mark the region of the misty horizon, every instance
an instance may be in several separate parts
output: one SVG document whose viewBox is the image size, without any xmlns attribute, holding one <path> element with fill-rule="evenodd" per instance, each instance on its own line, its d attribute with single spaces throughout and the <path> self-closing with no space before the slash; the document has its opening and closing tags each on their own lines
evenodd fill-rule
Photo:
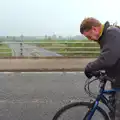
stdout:
<svg viewBox="0 0 120 120">
<path fill-rule="evenodd" d="M 101 0 L 101 2 L 99 2 L 99 6 L 98 5 L 98 1 L 94 0 L 66 0 L 59 0 L 61 1 L 53 0 L 25 0 L 5 0 L 0 2 L 0 15 L 1 13 L 0 21 L 0 36 L 19 36 L 22 34 L 25 36 L 46 36 L 44 35 L 53 36 L 51 35 L 55 34 L 58 36 L 71 36 L 80 35 L 79 27 L 82 20 L 86 17 L 92 16 L 98 19 L 103 23 L 107 21 L 111 23 L 118 22 L 118 24 L 120 23 L 119 10 L 119 2 L 118 0 L 110 1 L 106 0 L 106 1 Z M 97 8 L 100 7 L 102 6 L 102 9 Z M 116 14 L 112 14 L 113 11 Z M 93 4 L 90 3 L 95 3 Z M 107 5 L 107 10 L 106 8 Z"/>
</svg>

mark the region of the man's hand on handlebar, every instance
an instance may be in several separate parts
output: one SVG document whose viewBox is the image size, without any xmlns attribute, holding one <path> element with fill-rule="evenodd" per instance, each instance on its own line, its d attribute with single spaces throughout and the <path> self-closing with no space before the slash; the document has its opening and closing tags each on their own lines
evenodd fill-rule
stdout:
<svg viewBox="0 0 120 120">
<path fill-rule="evenodd" d="M 99 71 L 94 71 L 90 69 L 92 69 L 91 66 L 92 63 L 91 62 L 87 64 L 85 68 L 84 73 L 88 79 L 90 79 L 94 76 L 95 77 L 100 77 L 101 72 Z"/>
<path fill-rule="evenodd" d="M 94 71 L 90 72 L 87 68 L 85 68 L 84 73 L 88 79 L 91 79 L 93 76 L 99 78 L 101 80 L 105 80 L 109 81 L 113 83 L 116 81 L 115 79 L 111 78 L 108 76 L 107 75 L 105 71 L 104 72 L 100 71 Z"/>
<path fill-rule="evenodd" d="M 100 76 L 100 71 L 94 71 L 90 72 L 85 69 L 84 74 L 85 72 L 86 77 L 89 79 L 91 79 L 93 76 L 98 77 Z"/>
</svg>

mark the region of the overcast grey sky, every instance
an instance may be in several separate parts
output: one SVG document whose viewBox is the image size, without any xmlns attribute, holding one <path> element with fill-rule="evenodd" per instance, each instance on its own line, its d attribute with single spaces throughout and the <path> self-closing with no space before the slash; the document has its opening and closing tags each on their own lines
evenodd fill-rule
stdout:
<svg viewBox="0 0 120 120">
<path fill-rule="evenodd" d="M 90 16 L 95 17 L 99 19 L 103 22 L 107 21 L 108 19 L 111 23 L 116 21 L 120 24 L 120 4 L 119 0 L 68 0 L 0 0 L 0 35 L 22 35 L 20 34 L 27 35 L 35 35 L 40 36 L 45 34 L 50 35 L 54 34 L 66 36 L 71 35 L 79 35 L 79 27 L 81 20 L 85 17 Z"/>
</svg>

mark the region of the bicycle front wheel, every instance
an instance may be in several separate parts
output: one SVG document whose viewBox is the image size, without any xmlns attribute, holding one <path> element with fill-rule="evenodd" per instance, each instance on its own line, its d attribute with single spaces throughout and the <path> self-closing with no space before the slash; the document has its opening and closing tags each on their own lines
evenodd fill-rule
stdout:
<svg viewBox="0 0 120 120">
<path fill-rule="evenodd" d="M 88 119 L 89 109 L 88 111 L 88 106 L 92 105 L 91 104 L 90 102 L 73 102 L 75 103 L 71 103 L 63 107 L 59 110 L 57 112 L 53 118 L 52 120 L 88 120 L 87 117 Z M 100 107 L 98 106 L 91 120 L 109 120 L 109 118 L 105 111 Z M 84 114 L 84 109 L 81 107 L 83 107 L 87 108 L 86 112 Z M 70 111 L 74 111 L 75 115 L 72 115 L 74 114 Z M 72 110 L 74 108 L 77 110 Z"/>
</svg>

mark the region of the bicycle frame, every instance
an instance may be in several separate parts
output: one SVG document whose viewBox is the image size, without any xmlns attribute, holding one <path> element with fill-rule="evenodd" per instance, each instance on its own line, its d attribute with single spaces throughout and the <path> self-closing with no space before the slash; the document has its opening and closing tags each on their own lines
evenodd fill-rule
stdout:
<svg viewBox="0 0 120 120">
<path fill-rule="evenodd" d="M 109 100 L 109 99 L 106 98 L 104 94 L 110 94 L 120 91 L 120 88 L 116 89 L 106 90 L 104 90 L 106 82 L 107 81 L 104 81 L 101 86 L 99 91 L 99 95 L 97 95 L 97 97 L 95 101 L 94 100 L 93 105 L 88 117 L 88 120 L 92 120 L 91 119 L 94 114 L 95 110 L 96 110 L 98 105 L 100 101 L 107 106 L 111 113 L 114 113 L 114 108 L 111 104 Z"/>
</svg>

